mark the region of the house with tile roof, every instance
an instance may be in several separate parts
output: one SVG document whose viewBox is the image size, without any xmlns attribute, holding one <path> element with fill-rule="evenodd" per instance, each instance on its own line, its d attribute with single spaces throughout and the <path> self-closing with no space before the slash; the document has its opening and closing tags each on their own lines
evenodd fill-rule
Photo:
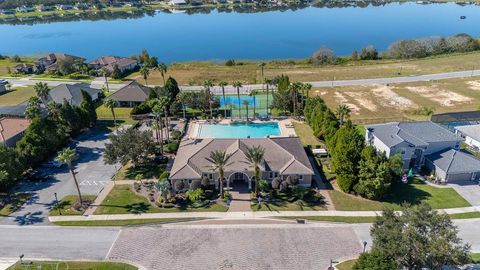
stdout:
<svg viewBox="0 0 480 270">
<path fill-rule="evenodd" d="M 30 126 L 30 121 L 23 118 L 3 117 L 0 120 L 0 143 L 2 143 L 9 147 L 15 147 L 16 142 L 20 140 L 23 136 L 26 129 Z"/>
<path fill-rule="evenodd" d="M 242 183 L 248 186 L 250 190 L 256 182 L 254 169 L 247 161 L 246 156 L 247 148 L 251 148 L 258 145 L 264 149 L 264 159 L 260 167 L 261 173 L 261 178 L 270 181 L 278 177 L 284 179 L 290 177 L 298 180 L 299 185 L 310 187 L 314 172 L 312 166 L 298 137 L 273 137 L 271 138 L 255 138 L 233 139 L 210 138 L 208 139 L 187 139 L 182 141 L 178 150 L 169 178 L 175 188 L 175 182 L 182 181 L 187 189 L 193 180 L 198 180 L 207 179 L 210 184 L 218 188 L 219 176 L 217 172 L 212 170 L 212 165 L 207 159 L 213 151 L 220 150 L 225 151 L 230 157 L 229 162 L 225 168 L 225 183 L 227 187 L 235 183 Z"/>
<path fill-rule="evenodd" d="M 121 73 L 122 73 L 134 70 L 139 67 L 139 65 L 137 61 L 133 59 L 129 58 L 113 56 L 103 56 L 96 59 L 89 64 L 95 69 L 98 69 L 105 68 L 109 74 L 109 75 L 113 73 L 115 65 L 116 66 L 117 66 Z"/>
</svg>

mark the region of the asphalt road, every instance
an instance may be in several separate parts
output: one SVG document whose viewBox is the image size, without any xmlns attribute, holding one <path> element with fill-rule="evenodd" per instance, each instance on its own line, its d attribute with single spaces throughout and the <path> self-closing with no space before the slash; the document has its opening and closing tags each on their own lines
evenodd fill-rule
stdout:
<svg viewBox="0 0 480 270">
<path fill-rule="evenodd" d="M 32 193 L 32 199 L 18 211 L 7 217 L 0 219 L 0 224 L 19 225 L 44 225 L 49 224 L 47 216 L 49 211 L 55 202 L 54 193 L 57 193 L 58 199 L 65 197 L 63 196 L 78 194 L 70 173 L 65 165 L 60 168 L 50 168 L 42 167 L 39 169 L 50 175 L 49 181 L 41 182 L 22 181 L 16 188 L 17 191 Z M 78 157 L 74 164 L 81 192 L 86 195 L 97 195 L 102 189 L 105 183 L 110 180 L 116 170 L 115 165 L 106 165 L 103 161 L 103 153 L 105 144 L 108 140 L 108 133 L 88 132 L 79 136 L 70 145 L 70 147 L 75 147 L 77 151 Z"/>
<path fill-rule="evenodd" d="M 465 71 L 462 71 L 432 74 L 413 76 L 382 78 L 368 79 L 346 80 L 324 81 L 316 81 L 308 82 L 314 87 L 325 87 L 348 86 L 375 85 L 373 84 L 387 84 L 404 83 L 426 81 L 440 80 L 460 78 L 480 76 L 480 70 L 469 70 Z M 44 81 L 50 86 L 56 86 L 63 83 L 68 83 L 72 84 L 77 82 L 38 80 L 31 80 L 27 78 L 20 79 L 7 79 L 14 86 L 22 86 L 33 85 L 40 81 Z M 262 89 L 262 84 L 250 84 L 248 85 L 244 85 L 239 91 L 244 94 L 256 89 Z M 104 80 L 102 78 L 98 78 L 92 82 L 91 86 L 95 88 L 102 88 L 104 84 Z M 204 90 L 204 86 L 180 86 L 182 90 L 190 91 L 199 90 Z M 230 85 L 225 87 L 225 92 L 231 94 L 236 93 L 236 88 Z M 211 88 L 211 92 L 218 94 L 222 93 L 221 87 L 215 86 Z M 116 90 L 124 86 L 124 84 L 109 84 L 110 89 Z"/>
<path fill-rule="evenodd" d="M 362 251 L 362 242 L 367 241 L 367 249 L 372 244 L 369 234 L 370 224 L 343 224 L 306 222 L 308 224 L 287 224 L 201 225 L 187 225 L 183 223 L 166 225 L 120 228 L 86 228 L 46 226 L 0 226 L 0 258 L 12 258 L 24 253 L 27 258 L 60 259 L 85 259 L 96 260 L 105 258 L 129 261 L 143 266 L 147 269 L 274 269 L 326 269 L 330 259 L 342 260 L 357 256 Z M 472 245 L 472 252 L 480 252 L 480 219 L 470 219 L 468 220 L 456 220 L 460 237 Z"/>
</svg>

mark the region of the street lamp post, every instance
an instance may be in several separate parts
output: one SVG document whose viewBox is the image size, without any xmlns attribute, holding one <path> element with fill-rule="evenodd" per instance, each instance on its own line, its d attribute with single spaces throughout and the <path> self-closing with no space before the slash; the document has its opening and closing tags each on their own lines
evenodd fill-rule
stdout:
<svg viewBox="0 0 480 270">
<path fill-rule="evenodd" d="M 335 264 L 339 262 L 332 259 L 330 261 L 330 266 L 326 269 L 329 270 L 335 270 L 335 268 L 333 266 L 334 262 Z"/>
<path fill-rule="evenodd" d="M 367 241 L 363 241 L 363 253 L 367 252 L 366 251 Z"/>
<path fill-rule="evenodd" d="M 59 215 L 62 215 L 59 205 L 57 194 L 55 191 L 54 195 L 55 199 L 55 203 L 57 210 L 58 208 Z"/>
</svg>

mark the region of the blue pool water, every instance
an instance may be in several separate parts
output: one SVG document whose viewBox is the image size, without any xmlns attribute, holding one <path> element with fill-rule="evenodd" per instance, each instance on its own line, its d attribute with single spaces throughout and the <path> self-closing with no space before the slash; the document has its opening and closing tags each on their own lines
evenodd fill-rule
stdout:
<svg viewBox="0 0 480 270">
<path fill-rule="evenodd" d="M 239 103 L 238 101 L 238 97 L 230 96 L 226 96 L 224 101 L 223 97 L 220 96 L 219 98 L 221 107 L 224 107 L 229 105 L 230 104 L 231 104 L 236 107 L 238 107 Z M 245 99 L 246 100 L 249 102 L 249 106 L 252 107 L 253 107 L 254 103 L 254 97 L 252 96 L 247 96 L 241 95 L 240 98 L 240 103 L 241 107 L 244 107 L 243 103 Z"/>
<path fill-rule="evenodd" d="M 276 136 L 281 135 L 280 129 L 277 123 L 256 123 L 242 124 L 237 124 L 201 124 L 199 131 L 198 137 L 207 138 L 246 138 L 249 136 L 252 138 L 260 138 L 265 137 L 269 135 Z"/>
</svg>

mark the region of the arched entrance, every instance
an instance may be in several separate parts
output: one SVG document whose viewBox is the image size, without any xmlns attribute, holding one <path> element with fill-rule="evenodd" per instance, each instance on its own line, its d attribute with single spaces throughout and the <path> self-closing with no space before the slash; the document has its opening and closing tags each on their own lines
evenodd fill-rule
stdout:
<svg viewBox="0 0 480 270">
<path fill-rule="evenodd" d="M 235 187 L 239 188 L 248 186 L 249 191 L 252 187 L 251 179 L 250 178 L 246 173 L 240 172 L 234 172 L 228 177 L 227 182 L 227 187 L 230 187 L 235 188 Z"/>
</svg>

